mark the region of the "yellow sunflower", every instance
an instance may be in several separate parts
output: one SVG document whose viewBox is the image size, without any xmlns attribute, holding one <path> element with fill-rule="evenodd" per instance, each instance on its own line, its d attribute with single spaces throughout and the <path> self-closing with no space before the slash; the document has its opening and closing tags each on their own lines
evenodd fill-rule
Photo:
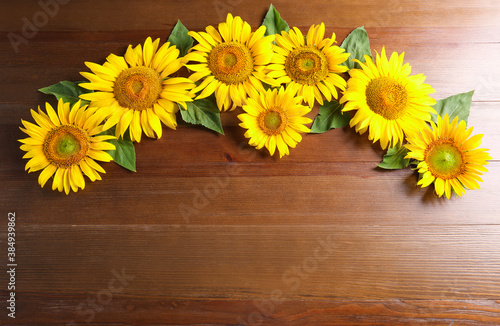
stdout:
<svg viewBox="0 0 500 326">
<path fill-rule="evenodd" d="M 347 82 L 339 74 L 347 71 L 348 67 L 339 65 L 348 59 L 350 53 L 344 53 L 345 50 L 333 45 L 336 41 L 334 32 L 331 38 L 324 38 L 325 26 L 323 22 L 319 25 L 312 25 L 305 38 L 299 29 L 295 27 L 287 32 L 282 31 L 280 35 L 276 35 L 276 44 L 274 48 L 275 54 L 271 61 L 269 77 L 277 78 L 278 83 L 284 83 L 304 99 L 312 109 L 315 99 L 323 106 L 323 99 L 330 101 L 338 97 L 336 87 L 345 90 Z"/>
<path fill-rule="evenodd" d="M 417 167 L 421 177 L 417 184 L 426 187 L 434 183 L 436 194 L 440 197 L 444 194 L 449 200 L 452 190 L 459 196 L 465 193 L 465 189 L 480 189 L 478 182 L 483 180 L 478 176 L 487 171 L 484 165 L 488 164 L 487 160 L 492 160 L 485 149 L 478 149 L 483 135 L 475 135 L 469 138 L 472 132 L 473 128 L 466 129 L 466 124 L 463 120 L 458 123 L 458 116 L 449 124 L 449 118 L 446 114 L 443 119 L 439 115 L 437 125 L 431 122 L 432 130 L 427 127 L 419 133 L 414 133 L 407 138 L 408 142 L 405 146 L 409 151 L 406 157 L 420 161 Z"/>
<path fill-rule="evenodd" d="M 185 60 L 198 63 L 186 64 L 187 68 L 195 72 L 189 78 L 195 82 L 203 80 L 192 92 L 201 92 L 196 99 L 206 98 L 215 92 L 216 101 L 220 110 L 231 110 L 244 104 L 247 96 L 254 95 L 265 91 L 262 82 L 273 85 L 277 85 L 275 80 L 266 75 L 266 67 L 270 62 L 273 54 L 272 47 L 274 35 L 264 36 L 267 27 L 262 26 L 252 33 L 251 27 L 238 16 L 234 17 L 229 13 L 225 22 L 219 24 L 218 30 L 211 26 L 206 27 L 206 32 L 189 32 L 188 34 L 199 42 L 193 47 L 191 52 L 185 56 Z"/>
<path fill-rule="evenodd" d="M 69 194 L 70 190 L 76 192 L 79 188 L 84 189 L 85 183 L 82 173 L 88 176 L 91 181 L 102 180 L 98 172 L 105 173 L 104 169 L 94 160 L 107 162 L 112 161 L 112 157 L 104 151 L 116 149 L 114 145 L 105 140 L 116 139 L 112 135 L 97 135 L 106 130 L 101 123 L 105 117 L 95 114 L 96 108 L 80 107 L 80 100 L 70 109 L 70 104 L 59 100 L 56 112 L 49 103 L 46 103 L 46 114 L 38 108 L 38 113 L 33 110 L 30 111 L 37 125 L 23 120 L 21 121 L 25 128 L 20 129 L 30 137 L 18 141 L 24 144 L 19 147 L 27 152 L 22 158 L 29 158 L 25 168 L 29 172 L 43 170 L 39 176 L 38 181 L 42 188 L 53 175 L 52 189 Z"/>
<path fill-rule="evenodd" d="M 249 144 L 259 149 L 265 147 L 269 150 L 270 156 L 274 154 L 277 147 L 281 157 L 290 153 L 288 147 L 295 148 L 296 144 L 303 139 L 299 132 L 307 133 L 311 130 L 304 125 L 312 122 L 312 120 L 303 116 L 312 110 L 310 107 L 301 105 L 302 97 L 296 96 L 293 90 L 281 87 L 279 91 L 276 88 L 262 93 L 255 97 L 248 98 L 247 104 L 242 107 L 246 113 L 237 116 L 242 122 L 240 126 L 247 129 L 245 137 L 249 138 Z"/>
<path fill-rule="evenodd" d="M 162 134 L 161 121 L 170 128 L 175 129 L 177 125 L 175 114 L 179 109 L 175 102 L 186 108 L 185 102 L 193 101 L 190 91 L 195 85 L 189 79 L 180 77 L 168 77 L 184 66 L 182 61 L 179 57 L 179 50 L 168 42 L 158 48 L 160 39 L 156 39 L 153 43 L 149 36 L 145 42 L 143 48 L 140 44 L 133 49 L 130 44 L 123 58 L 112 54 L 107 57 L 107 61 L 102 65 L 86 62 L 87 67 L 91 69 L 93 73 L 84 72 L 80 73 L 91 82 L 79 85 L 95 92 L 80 95 L 82 99 L 91 101 L 91 105 L 99 108 L 97 114 L 107 117 L 106 128 L 116 125 L 116 137 L 123 136 L 128 127 L 131 140 L 140 142 L 143 130 L 147 137 L 155 137 L 160 138 Z"/>
<path fill-rule="evenodd" d="M 423 83 L 427 77 L 421 74 L 410 76 L 411 68 L 408 63 L 403 66 L 404 53 L 398 56 L 395 51 L 388 61 L 384 47 L 381 53 L 376 55 L 376 64 L 369 56 L 365 56 L 366 63 L 362 63 L 356 60 L 363 69 L 351 69 L 349 73 L 351 77 L 347 83 L 347 88 L 340 102 L 345 104 L 343 111 L 358 110 L 350 122 L 351 127 L 355 126 L 355 130 L 361 134 L 369 130 L 369 139 L 375 142 L 380 139 L 380 144 L 383 149 L 403 141 L 405 133 L 423 129 L 431 119 L 431 114 L 436 112 L 431 106 L 437 102 L 427 94 L 433 93 L 434 89 L 430 86 Z"/>
</svg>

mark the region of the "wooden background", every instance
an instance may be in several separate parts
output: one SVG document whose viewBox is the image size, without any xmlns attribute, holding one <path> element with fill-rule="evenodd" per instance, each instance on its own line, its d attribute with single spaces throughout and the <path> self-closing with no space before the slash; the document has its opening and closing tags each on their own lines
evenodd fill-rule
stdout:
<svg viewBox="0 0 500 326">
<path fill-rule="evenodd" d="M 31 119 L 29 109 L 55 99 L 36 90 L 62 80 L 81 80 L 80 71 L 87 71 L 83 61 L 103 63 L 109 53 L 123 55 L 128 44 L 139 44 L 149 36 L 166 39 L 178 18 L 190 29 L 198 31 L 222 21 L 228 12 L 242 16 L 256 30 L 269 7 L 269 2 L 260 0 L 168 1 L 61 1 L 56 11 L 15 53 L 7 37 L 10 31 L 22 36 L 23 16 L 31 21 L 42 9 L 36 1 L 3 1 L 0 23 L 0 172 L 1 176 L 0 215 L 0 325 L 500 325 L 500 127 L 500 3 L 495 0 L 349 0 L 273 1 L 285 20 L 305 33 L 311 24 L 325 22 L 328 35 L 335 31 L 339 44 L 352 29 L 365 25 L 373 50 L 404 51 L 414 73 L 424 73 L 436 91 L 436 99 L 475 89 L 469 125 L 484 135 L 483 147 L 488 148 L 493 159 L 479 191 L 469 191 L 464 198 L 436 199 L 431 190 L 416 188 L 416 175 L 412 170 L 384 171 L 375 168 L 384 153 L 348 127 L 318 135 L 307 135 L 290 156 L 280 160 L 245 145 L 244 131 L 237 126 L 236 112 L 221 114 L 226 137 L 181 123 L 177 131 L 164 129 L 163 139 L 137 143 L 137 173 L 129 172 L 112 163 L 104 164 L 107 173 L 100 182 L 87 182 L 85 190 L 68 196 L 37 185 L 38 173 L 26 174 L 18 140 L 23 137 L 19 119 Z M 16 319 L 7 318 L 6 234 L 8 212 L 16 212 L 17 232 Z M 191 215 L 181 213 L 190 206 Z"/>
</svg>

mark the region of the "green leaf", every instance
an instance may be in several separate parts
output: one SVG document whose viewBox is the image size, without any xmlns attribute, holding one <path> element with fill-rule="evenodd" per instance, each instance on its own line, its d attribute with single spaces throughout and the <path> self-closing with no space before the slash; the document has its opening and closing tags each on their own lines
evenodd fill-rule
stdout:
<svg viewBox="0 0 500 326">
<path fill-rule="evenodd" d="M 409 165 L 410 159 L 404 159 L 408 152 L 408 149 L 398 143 L 397 145 L 393 147 L 388 149 L 386 154 L 384 156 L 382 162 L 378 166 L 384 169 L 403 169 Z"/>
<path fill-rule="evenodd" d="M 112 157 L 115 163 L 131 171 L 136 172 L 136 161 L 135 148 L 133 143 L 130 139 L 127 131 L 124 138 L 120 138 L 116 140 L 107 140 L 111 143 L 116 146 L 116 150 L 111 150 L 107 151 Z M 115 127 L 101 133 L 103 135 L 115 135 Z"/>
<path fill-rule="evenodd" d="M 58 100 L 61 99 L 65 102 L 69 102 L 71 106 L 75 104 L 79 99 L 80 101 L 79 95 L 86 93 L 94 92 L 81 87 L 78 85 L 85 82 L 78 82 L 62 81 L 58 83 L 47 87 L 39 89 L 40 92 L 51 95 L 54 95 Z M 87 105 L 91 102 L 82 99 L 81 105 Z"/>
<path fill-rule="evenodd" d="M 331 129 L 336 128 L 340 128 L 345 126 L 349 123 L 350 119 L 350 115 L 346 112 L 342 112 L 342 106 L 338 101 L 332 100 L 333 101 L 323 103 L 325 105 L 320 106 L 318 115 L 315 119 L 311 128 L 311 133 L 323 133 Z"/>
<path fill-rule="evenodd" d="M 220 111 L 217 106 L 214 102 L 207 99 L 200 99 L 192 102 L 186 102 L 187 110 L 180 108 L 182 119 L 186 122 L 197 125 L 202 125 L 207 128 L 215 131 L 223 135 L 224 134 L 220 118 Z"/>
<path fill-rule="evenodd" d="M 185 56 L 188 52 L 188 51 L 193 45 L 193 38 L 188 35 L 188 29 L 182 24 L 180 20 L 178 20 L 171 33 L 167 41 L 171 43 L 171 45 L 175 45 L 180 52 L 180 57 Z"/>
<path fill-rule="evenodd" d="M 281 31 L 289 32 L 290 28 L 286 21 L 282 19 L 279 13 L 271 3 L 270 8 L 265 17 L 263 21 L 262 25 L 266 27 L 266 31 L 265 36 L 276 34 L 281 34 Z"/>
<path fill-rule="evenodd" d="M 437 123 L 437 115 L 442 117 L 447 113 L 451 122 L 454 118 L 458 116 L 459 120 L 463 120 L 467 123 L 473 96 L 474 90 L 469 92 L 457 94 L 444 99 L 438 100 L 436 104 L 432 107 L 437 111 L 437 114 L 438 115 L 432 114 L 432 121 Z"/>
<path fill-rule="evenodd" d="M 344 40 L 340 46 L 341 48 L 345 49 L 347 53 L 350 53 L 350 56 L 347 61 L 343 62 L 342 65 L 346 66 L 350 69 L 354 68 L 359 69 L 360 65 L 356 62 L 350 60 L 355 59 L 365 63 L 364 55 L 368 55 L 371 59 L 372 58 L 368 36 L 366 31 L 363 26 L 357 28 L 350 33 Z"/>
</svg>

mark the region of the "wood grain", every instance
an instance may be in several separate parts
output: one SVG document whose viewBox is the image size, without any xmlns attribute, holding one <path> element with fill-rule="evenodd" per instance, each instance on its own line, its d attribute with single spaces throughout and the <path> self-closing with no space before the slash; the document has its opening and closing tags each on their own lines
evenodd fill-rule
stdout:
<svg viewBox="0 0 500 326">
<path fill-rule="evenodd" d="M 441 225 L 393 226 L 359 225 L 297 225 L 293 226 L 273 225 L 242 225 L 230 226 L 208 225 L 128 225 L 122 226 L 104 225 L 66 226 L 53 224 L 46 226 L 21 227 L 18 235 L 19 253 L 22 258 L 23 273 L 18 278 L 20 292 L 46 293 L 57 287 L 61 293 L 97 292 L 108 284 L 114 270 L 133 277 L 122 292 L 140 295 L 162 295 L 174 298 L 269 298 L 275 290 L 281 291 L 283 297 L 301 299 L 340 298 L 363 299 L 500 299 L 500 275 L 498 271 L 500 246 L 500 226 L 447 226 L 445 231 Z M 28 282 L 37 279 L 36 285 Z"/>
<path fill-rule="evenodd" d="M 338 44 L 356 27 L 364 25 L 369 34 L 372 50 L 405 51 L 405 61 L 412 65 L 412 72 L 425 74 L 436 99 L 475 89 L 469 123 L 476 133 L 484 134 L 482 147 L 489 148 L 492 158 L 480 190 L 467 192 L 465 198 L 437 199 L 431 189 L 416 188 L 417 174 L 411 170 L 385 171 L 376 168 L 384 151 L 348 127 L 317 135 L 306 135 L 291 155 L 280 160 L 248 147 L 236 116 L 241 110 L 222 114 L 225 137 L 181 122 L 177 131 L 165 129 L 162 140 L 145 139 L 136 145 L 138 173 L 131 173 L 113 164 L 103 164 L 107 172 L 99 182 L 88 182 L 84 191 L 66 196 L 37 185 L 38 173 L 26 174 L 18 139 L 25 137 L 19 129 L 20 119 L 30 119 L 29 109 L 55 99 L 36 90 L 62 80 L 80 80 L 85 61 L 102 62 L 109 53 L 123 54 L 128 44 L 138 44 L 148 36 L 166 39 L 178 18 L 191 30 L 201 31 L 208 25 L 217 25 L 228 12 L 241 16 L 256 29 L 270 4 L 262 0 L 166 1 L 68 1 L 15 52 L 7 37 L 11 32 L 22 36 L 23 16 L 30 21 L 41 9 L 39 2 L 22 0 L 8 3 L 0 17 L 0 51 L 2 60 L 0 84 L 0 214 L 16 211 L 18 270 L 16 282 L 17 319 L 6 317 L 6 218 L 0 218 L 0 321 L 0 325 L 440 325 L 500 325 L 500 132 L 497 124 L 500 119 L 500 3 L 489 0 L 406 0 L 272 1 L 286 21 L 306 32 L 310 25 L 325 21 L 327 34 L 336 33 Z M 316 106 L 309 115 L 312 119 L 319 112 Z"/>
<path fill-rule="evenodd" d="M 391 325 L 437 325 L 488 326 L 500 323 L 499 318 L 500 310 L 498 301 L 490 300 L 389 300 L 385 301 L 373 300 L 273 300 L 269 299 L 251 300 L 196 300 L 172 299 L 161 296 L 131 297 L 126 295 L 116 294 L 108 304 L 98 305 L 95 294 L 81 295 L 51 294 L 41 297 L 36 293 L 30 293 L 22 302 L 22 305 L 35 307 L 39 310 L 28 312 L 25 325 L 37 325 L 41 322 L 52 325 L 62 325 L 73 322 L 78 325 L 85 325 L 87 319 L 92 316 L 91 311 L 95 312 L 93 323 L 112 326 L 127 325 L 269 325 L 273 326 L 286 325 L 382 326 Z M 59 316 L 59 324 L 52 322 L 54 313 Z M 75 307 L 81 305 L 80 314 L 75 317 Z M 94 305 L 89 305 L 89 299 L 95 301 Z M 98 313 L 101 307 L 107 313 Z M 19 325 L 14 322 L 7 325 Z"/>
</svg>

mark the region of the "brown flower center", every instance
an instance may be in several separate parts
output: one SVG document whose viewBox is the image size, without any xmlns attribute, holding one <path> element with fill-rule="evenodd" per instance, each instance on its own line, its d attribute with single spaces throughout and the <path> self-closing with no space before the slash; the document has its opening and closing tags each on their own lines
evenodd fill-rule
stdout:
<svg viewBox="0 0 500 326">
<path fill-rule="evenodd" d="M 51 130 L 47 135 L 43 144 L 43 150 L 47 158 L 50 162 L 55 164 L 59 167 L 67 168 L 80 162 L 86 155 L 90 146 L 90 141 L 86 132 L 75 126 L 69 125 L 62 125 Z"/>
<path fill-rule="evenodd" d="M 288 119 L 286 114 L 281 108 L 272 108 L 266 111 L 261 113 L 258 119 L 259 125 L 262 130 L 268 135 L 277 135 L 282 133 L 288 123 Z"/>
<path fill-rule="evenodd" d="M 394 120 L 400 117 L 405 111 L 408 101 L 408 93 L 403 85 L 389 77 L 383 76 L 373 79 L 368 85 L 365 92 L 367 104 L 372 111 L 388 120 Z"/>
<path fill-rule="evenodd" d="M 152 68 L 141 66 L 124 69 L 118 76 L 114 85 L 114 94 L 117 101 L 122 107 L 141 111 L 145 109 L 151 108 L 158 99 L 162 90 L 162 82 L 159 74 Z"/>
<path fill-rule="evenodd" d="M 453 179 L 462 173 L 465 169 L 465 167 L 462 150 L 453 143 L 448 141 L 438 141 L 430 144 L 425 154 L 425 161 L 429 167 L 429 171 L 436 177 L 443 179 Z"/>
<path fill-rule="evenodd" d="M 314 47 L 306 46 L 302 46 L 291 51 L 288 55 L 285 61 L 285 70 L 288 76 L 297 83 L 309 85 L 315 85 L 328 76 L 329 70 L 327 57 L 320 51 Z"/>
<path fill-rule="evenodd" d="M 209 68 L 216 79 L 227 84 L 237 84 L 246 81 L 248 77 L 252 72 L 254 67 L 252 56 L 248 48 L 242 44 L 237 42 L 228 42 L 219 44 L 212 49 L 208 55 L 207 62 Z"/>
</svg>

